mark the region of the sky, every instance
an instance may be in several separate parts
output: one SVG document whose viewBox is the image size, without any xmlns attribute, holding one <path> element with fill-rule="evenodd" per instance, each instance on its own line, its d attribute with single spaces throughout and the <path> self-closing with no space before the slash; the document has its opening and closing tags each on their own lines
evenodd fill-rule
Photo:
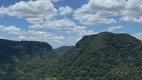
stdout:
<svg viewBox="0 0 142 80">
<path fill-rule="evenodd" d="M 83 36 L 88 35 L 95 34 L 106 31 L 116 33 L 127 33 L 132 35 L 138 38 L 138 39 L 142 39 L 142 1 L 140 0 L 0 0 L 0 38 L 5 39 L 16 40 L 41 41 L 46 42 L 52 45 L 53 49 L 62 46 L 75 45 Z"/>
</svg>

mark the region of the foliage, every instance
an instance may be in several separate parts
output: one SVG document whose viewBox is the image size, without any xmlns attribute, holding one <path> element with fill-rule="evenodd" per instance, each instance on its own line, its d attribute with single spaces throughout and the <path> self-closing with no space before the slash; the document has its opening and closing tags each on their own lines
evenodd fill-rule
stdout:
<svg viewBox="0 0 142 80">
<path fill-rule="evenodd" d="M 56 80 L 141 80 L 142 78 L 141 70 L 142 64 L 142 45 L 141 41 L 140 41 L 132 36 L 131 36 L 127 34 L 116 34 L 105 32 L 101 33 L 96 35 L 86 36 L 79 41 L 76 45 L 76 46 L 77 47 L 70 51 L 58 60 L 52 67 L 48 72 L 49 75 L 58 79 Z"/>
<path fill-rule="evenodd" d="M 130 35 L 126 34 L 117 34 L 105 32 L 96 35 L 84 36 L 76 45 L 73 49 L 69 50 L 66 54 L 62 55 L 59 55 L 53 51 L 52 47 L 48 44 L 47 43 L 35 42 L 19 42 L 4 40 L 0 40 L 0 45 L 2 45 L 0 48 L 0 80 L 142 80 L 142 42 Z"/>
<path fill-rule="evenodd" d="M 15 41 L 5 40 L 1 39 L 0 42 L 0 75 L 0 80 L 41 80 L 43 77 L 44 71 L 47 66 L 51 64 L 55 60 L 58 55 L 53 51 L 52 47 L 48 44 L 43 42 L 29 41 Z"/>
</svg>

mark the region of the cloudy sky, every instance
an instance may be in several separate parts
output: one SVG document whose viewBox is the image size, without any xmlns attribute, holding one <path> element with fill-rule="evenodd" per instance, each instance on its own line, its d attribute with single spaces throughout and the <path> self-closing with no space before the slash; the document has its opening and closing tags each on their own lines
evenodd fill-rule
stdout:
<svg viewBox="0 0 142 80">
<path fill-rule="evenodd" d="M 100 32 L 107 31 L 117 33 L 127 33 L 133 35 L 138 38 L 142 39 L 142 1 L 140 0 L 0 0 L 0 38 L 15 40 L 31 40 L 48 42 L 50 44 L 55 48 L 60 46 L 67 45 L 74 45 L 82 36 L 91 34 L 95 34 Z"/>
</svg>

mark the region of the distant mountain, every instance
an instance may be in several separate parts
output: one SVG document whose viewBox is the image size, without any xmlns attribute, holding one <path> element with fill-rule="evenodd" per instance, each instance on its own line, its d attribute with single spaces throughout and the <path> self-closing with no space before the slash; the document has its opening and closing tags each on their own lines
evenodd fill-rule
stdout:
<svg viewBox="0 0 142 80">
<path fill-rule="evenodd" d="M 41 79 L 44 72 L 44 68 L 53 62 L 57 55 L 53 50 L 51 46 L 47 43 L 43 42 L 29 41 L 12 41 L 8 40 L 0 39 L 0 80 L 39 80 Z"/>
<path fill-rule="evenodd" d="M 73 48 L 75 46 L 62 46 L 60 47 L 55 49 L 56 52 L 59 53 L 63 54 L 67 52 Z"/>
<path fill-rule="evenodd" d="M 76 44 L 76 47 L 60 58 L 52 66 L 47 70 L 47 74 L 54 78 L 55 78 L 58 80 L 142 80 L 142 42 L 130 35 L 126 34 L 115 34 L 107 32 L 103 32 L 95 35 L 85 36 Z"/>
</svg>

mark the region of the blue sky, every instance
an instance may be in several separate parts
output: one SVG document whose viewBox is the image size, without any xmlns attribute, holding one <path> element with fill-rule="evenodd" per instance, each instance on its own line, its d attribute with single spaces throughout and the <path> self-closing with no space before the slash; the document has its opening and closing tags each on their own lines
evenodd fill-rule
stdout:
<svg viewBox="0 0 142 80">
<path fill-rule="evenodd" d="M 85 35 L 96 34 L 100 32 L 107 31 L 117 33 L 127 33 L 132 35 L 140 39 L 142 39 L 142 18 L 141 13 L 142 15 L 142 4 L 141 0 L 127 0 L 129 1 L 123 0 L 75 0 L 77 1 L 69 0 L 8 0 L 10 1 L 5 0 L 1 0 L 0 3 L 0 38 L 15 40 L 31 40 L 48 42 L 50 44 L 55 48 L 65 45 L 75 45 L 77 41 L 78 41 Z"/>
</svg>

